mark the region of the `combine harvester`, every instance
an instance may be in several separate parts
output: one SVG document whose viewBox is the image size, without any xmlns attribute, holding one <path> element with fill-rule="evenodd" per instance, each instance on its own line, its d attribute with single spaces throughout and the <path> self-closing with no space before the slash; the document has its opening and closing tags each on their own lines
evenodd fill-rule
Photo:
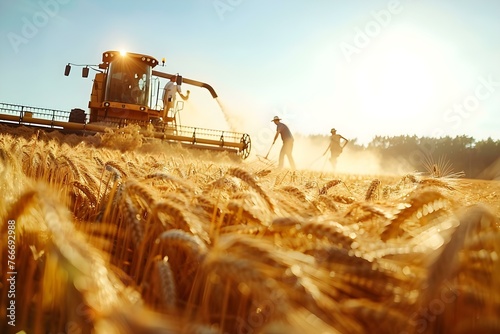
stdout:
<svg viewBox="0 0 500 334">
<path fill-rule="evenodd" d="M 183 109 L 184 101 L 177 101 L 173 106 L 164 106 L 162 99 L 163 89 L 160 85 L 160 78 L 170 80 L 174 77 L 177 85 L 187 84 L 207 89 L 213 98 L 218 98 L 215 90 L 208 84 L 173 74 L 152 70 L 159 64 L 155 58 L 147 55 L 114 51 L 103 52 L 102 61 L 96 69 L 89 65 L 82 65 L 82 77 L 88 77 L 90 67 L 96 70 L 89 103 L 89 116 L 81 109 L 71 109 L 72 112 L 26 106 L 0 103 L 0 122 L 15 126 L 22 125 L 82 134 L 104 132 L 109 128 L 120 128 L 130 124 L 138 124 L 141 128 L 140 133 L 151 135 L 151 126 L 154 130 L 152 136 L 169 142 L 177 142 L 187 147 L 232 152 L 244 159 L 250 155 L 251 142 L 249 134 L 184 126 L 180 124 L 179 111 Z M 67 77 L 71 70 L 71 64 L 67 64 L 64 73 Z"/>
</svg>

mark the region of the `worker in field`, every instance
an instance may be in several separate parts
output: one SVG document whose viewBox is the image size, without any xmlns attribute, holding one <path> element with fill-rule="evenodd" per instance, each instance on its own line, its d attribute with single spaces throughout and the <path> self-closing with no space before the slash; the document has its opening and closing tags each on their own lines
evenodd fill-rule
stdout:
<svg viewBox="0 0 500 334">
<path fill-rule="evenodd" d="M 290 165 L 293 171 L 296 169 L 295 163 L 292 154 L 293 149 L 294 139 L 290 130 L 285 124 L 280 122 L 282 120 L 276 115 L 271 122 L 273 122 L 276 124 L 277 128 L 276 134 L 273 141 L 273 146 L 280 134 L 283 142 L 283 145 L 280 151 L 278 168 L 280 169 L 283 168 L 284 162 L 284 157 L 287 156 Z"/>
<path fill-rule="evenodd" d="M 189 97 L 190 91 L 188 90 L 186 95 L 182 94 L 181 85 L 177 83 L 177 74 L 171 77 L 169 82 L 165 85 L 163 95 L 164 114 L 163 119 L 167 116 L 170 109 L 174 111 L 175 105 L 176 95 L 178 92 L 183 100 L 187 100 Z"/>
<path fill-rule="evenodd" d="M 344 137 L 342 135 L 338 134 L 335 128 L 332 128 L 331 131 L 330 143 L 326 150 L 323 154 L 323 157 L 329 150 L 331 154 L 330 158 L 330 162 L 334 170 L 336 169 L 337 159 L 342 152 L 344 147 L 346 146 L 349 141 Z"/>
</svg>

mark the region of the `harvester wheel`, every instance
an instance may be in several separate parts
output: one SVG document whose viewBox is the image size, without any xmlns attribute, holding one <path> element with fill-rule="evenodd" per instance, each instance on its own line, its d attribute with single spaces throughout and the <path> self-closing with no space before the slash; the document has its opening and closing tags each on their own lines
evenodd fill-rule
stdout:
<svg viewBox="0 0 500 334">
<path fill-rule="evenodd" d="M 240 153 L 242 159 L 246 159 L 249 155 L 251 150 L 251 140 L 249 135 L 244 133 L 240 140 L 240 143 L 243 144 L 243 148 L 241 149 L 239 153 Z"/>
</svg>

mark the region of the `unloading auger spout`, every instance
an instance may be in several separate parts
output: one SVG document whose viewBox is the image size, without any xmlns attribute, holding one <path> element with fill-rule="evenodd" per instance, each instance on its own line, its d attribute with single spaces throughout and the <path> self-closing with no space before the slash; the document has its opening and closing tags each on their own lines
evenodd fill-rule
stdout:
<svg viewBox="0 0 500 334">
<path fill-rule="evenodd" d="M 214 99 L 218 97 L 218 96 L 213 87 L 206 83 L 186 78 L 182 77 L 182 83 L 184 83 L 195 86 L 204 88 L 208 90 Z M 151 75 L 167 79 L 178 76 L 177 74 L 171 74 L 157 71 L 153 70 Z"/>
</svg>

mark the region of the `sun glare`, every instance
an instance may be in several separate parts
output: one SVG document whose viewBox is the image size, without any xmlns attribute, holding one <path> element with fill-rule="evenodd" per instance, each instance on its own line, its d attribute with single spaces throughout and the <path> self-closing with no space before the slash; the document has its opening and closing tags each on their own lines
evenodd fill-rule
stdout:
<svg viewBox="0 0 500 334">
<path fill-rule="evenodd" d="M 348 135 L 357 138 L 360 142 L 367 143 L 376 135 L 426 135 L 428 130 L 441 121 L 443 113 L 439 113 L 447 104 L 457 91 L 457 82 L 454 70 L 457 66 L 463 66 L 453 49 L 449 45 L 430 33 L 410 25 L 396 24 L 379 36 L 375 37 L 353 57 L 351 62 L 346 62 L 344 58 L 338 58 L 338 48 L 324 47 L 318 50 L 311 72 L 317 74 L 311 80 L 317 87 L 314 94 L 301 109 L 313 110 L 323 118 L 326 124 L 334 124 L 340 128 Z M 309 122 L 304 116 L 304 123 L 300 124 L 301 129 L 307 128 L 310 132 L 326 131 L 315 122 Z M 353 119 L 363 120 L 354 125 Z"/>
<path fill-rule="evenodd" d="M 449 75 L 444 59 L 440 52 L 439 44 L 428 36 L 424 36 L 412 31 L 409 35 L 408 31 L 394 31 L 387 34 L 384 39 L 373 44 L 365 56 L 359 62 L 354 74 L 354 88 L 362 114 L 373 120 L 392 122 L 399 121 L 405 122 L 411 119 L 425 121 L 432 116 L 432 108 L 438 104 L 439 97 L 437 91 L 444 89 L 441 85 Z"/>
<path fill-rule="evenodd" d="M 376 112 L 379 116 L 391 118 L 399 118 L 402 112 L 420 113 L 433 94 L 433 75 L 430 70 L 430 65 L 421 55 L 403 48 L 393 48 L 364 61 L 360 67 L 356 76 L 358 94 L 363 108 Z"/>
</svg>

